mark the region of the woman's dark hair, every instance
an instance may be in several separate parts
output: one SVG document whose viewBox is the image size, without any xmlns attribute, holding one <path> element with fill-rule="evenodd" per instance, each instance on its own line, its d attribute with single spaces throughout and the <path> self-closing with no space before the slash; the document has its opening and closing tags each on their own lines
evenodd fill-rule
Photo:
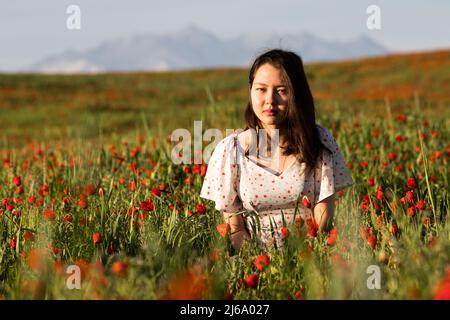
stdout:
<svg viewBox="0 0 450 320">
<path fill-rule="evenodd" d="M 252 128 L 256 130 L 263 127 L 252 109 L 250 92 L 256 72 L 263 65 L 267 63 L 281 71 L 282 79 L 287 90 L 288 98 L 287 108 L 282 117 L 279 123 L 285 128 L 280 134 L 287 146 L 284 152 L 287 156 L 293 154 L 298 156 L 300 161 L 306 163 L 306 170 L 307 176 L 315 168 L 317 160 L 321 150 L 326 147 L 321 143 L 318 130 L 316 126 L 314 102 L 308 83 L 301 58 L 295 53 L 278 49 L 274 49 L 264 53 L 255 59 L 249 73 L 249 100 L 245 111 L 246 129 Z"/>
</svg>

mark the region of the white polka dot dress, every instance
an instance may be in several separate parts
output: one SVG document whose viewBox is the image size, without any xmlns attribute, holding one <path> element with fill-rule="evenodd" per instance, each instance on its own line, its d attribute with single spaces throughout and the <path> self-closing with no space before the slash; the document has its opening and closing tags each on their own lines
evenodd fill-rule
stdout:
<svg viewBox="0 0 450 320">
<path fill-rule="evenodd" d="M 299 216 L 305 219 L 311 215 L 314 204 L 318 203 L 354 183 L 338 146 L 330 131 L 317 125 L 322 143 L 330 149 L 332 153 L 325 150 L 321 154 L 316 170 L 308 176 L 304 173 L 306 165 L 297 160 L 288 165 L 281 174 L 275 172 L 258 164 L 245 156 L 245 152 L 240 144 L 235 132 L 220 141 L 216 146 L 210 158 L 201 191 L 200 197 L 214 201 L 216 209 L 223 212 L 234 213 L 240 212 L 244 213 L 247 226 L 253 236 L 257 232 L 261 245 L 266 247 L 273 244 L 277 247 L 281 247 L 284 242 L 280 231 L 282 227 L 287 226 L 294 222 L 294 218 Z M 312 204 L 310 209 L 305 207 L 302 200 L 305 195 Z"/>
</svg>

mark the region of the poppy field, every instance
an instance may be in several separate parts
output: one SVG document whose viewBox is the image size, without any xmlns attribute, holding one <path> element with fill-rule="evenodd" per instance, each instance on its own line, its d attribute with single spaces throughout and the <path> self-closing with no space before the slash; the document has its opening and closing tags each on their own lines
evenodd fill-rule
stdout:
<svg viewBox="0 0 450 320">
<path fill-rule="evenodd" d="M 235 129 L 244 128 L 243 113 L 247 97 L 246 70 L 234 69 L 153 74 L 149 73 L 65 76 L 50 75 L 0 74 L 0 202 L 0 299 L 446 299 L 450 299 L 450 251 L 449 182 L 450 136 L 449 131 L 450 51 L 395 56 L 347 62 L 306 66 L 316 104 L 317 122 L 331 131 L 338 144 L 356 184 L 338 193 L 333 228 L 329 233 L 318 233 L 314 221 L 297 219 L 282 230 L 287 244 L 283 249 L 262 252 L 254 241 L 247 242 L 239 254 L 231 246 L 229 229 L 212 203 L 198 196 L 208 164 L 176 164 L 172 161 L 170 133 L 177 128 L 192 130 L 194 120 L 201 120 L 204 128 Z M 300 200 L 298 206 L 309 206 Z"/>
</svg>

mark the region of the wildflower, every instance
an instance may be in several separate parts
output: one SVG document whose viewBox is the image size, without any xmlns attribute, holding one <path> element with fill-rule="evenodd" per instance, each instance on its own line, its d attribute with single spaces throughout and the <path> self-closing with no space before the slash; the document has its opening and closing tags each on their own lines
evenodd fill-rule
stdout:
<svg viewBox="0 0 450 320">
<path fill-rule="evenodd" d="M 414 204 L 414 195 L 412 191 L 407 191 L 406 194 L 406 198 L 408 202 L 410 205 Z"/>
<path fill-rule="evenodd" d="M 36 200 L 37 199 L 33 196 L 29 196 L 28 199 L 28 203 L 30 204 L 34 204 Z"/>
<path fill-rule="evenodd" d="M 101 234 L 97 232 L 95 233 L 94 233 L 92 237 L 94 245 L 99 244 L 101 243 L 102 239 Z"/>
<path fill-rule="evenodd" d="M 257 256 L 254 262 L 255 268 L 261 271 L 266 267 L 268 267 L 270 264 L 270 257 L 267 255 L 261 255 Z"/>
<path fill-rule="evenodd" d="M 14 176 L 13 178 L 13 182 L 16 187 L 20 187 L 21 185 L 21 177 L 19 176 Z"/>
<path fill-rule="evenodd" d="M 204 204 L 200 203 L 201 204 L 197 204 L 196 207 L 196 213 L 199 215 L 201 215 L 205 213 L 206 211 L 206 206 Z"/>
<path fill-rule="evenodd" d="M 406 184 L 411 190 L 416 188 L 416 183 L 414 179 L 413 178 L 409 178 L 406 183 Z"/>
<path fill-rule="evenodd" d="M 82 209 L 86 209 L 88 205 L 88 203 L 87 198 L 81 197 L 78 203 L 79 207 Z"/>
<path fill-rule="evenodd" d="M 259 280 L 259 276 L 256 274 L 252 274 L 248 276 L 244 279 L 244 284 L 246 288 L 253 288 L 257 286 Z"/>
<path fill-rule="evenodd" d="M 329 246 L 333 246 L 335 243 L 337 239 L 337 230 L 333 228 L 330 232 L 330 234 L 327 240 L 327 245 Z"/>
<path fill-rule="evenodd" d="M 48 208 L 50 209 L 46 209 L 43 214 L 44 219 L 48 221 L 53 220 L 55 219 L 55 215 L 56 216 L 54 211 L 52 210 L 54 209 Z"/>
<path fill-rule="evenodd" d="M 408 208 L 407 211 L 408 216 L 412 218 L 413 216 L 414 218 L 415 212 L 415 208 L 416 207 L 412 206 Z"/>
<path fill-rule="evenodd" d="M 134 181 L 130 181 L 128 187 L 130 191 L 130 192 L 134 192 L 135 190 L 135 183 Z"/>
<path fill-rule="evenodd" d="M 420 210 L 424 210 L 426 206 L 425 207 L 425 203 L 424 200 L 419 200 L 416 204 L 416 208 Z"/>
<path fill-rule="evenodd" d="M 368 185 L 370 186 L 374 186 L 375 184 L 375 180 L 373 178 L 369 178 L 367 181 Z"/>
<path fill-rule="evenodd" d="M 369 246 L 373 249 L 375 248 L 376 244 L 377 241 L 375 236 L 371 235 L 370 234 L 367 238 L 367 242 Z"/>
<path fill-rule="evenodd" d="M 391 161 L 394 161 L 397 157 L 398 156 L 394 153 L 389 153 L 388 156 Z"/>
<path fill-rule="evenodd" d="M 280 231 L 283 238 L 287 238 L 289 235 L 289 231 L 287 227 L 282 227 Z"/>
<path fill-rule="evenodd" d="M 155 210 L 154 209 L 154 205 L 151 200 L 146 200 L 141 202 L 140 207 L 143 211 L 147 212 Z"/>
<path fill-rule="evenodd" d="M 111 269 L 114 274 L 119 277 L 123 277 L 125 276 L 128 269 L 128 265 L 127 263 L 118 261 L 113 263 Z"/>
<path fill-rule="evenodd" d="M 311 208 L 311 204 L 307 196 L 305 196 L 307 195 L 303 196 L 303 205 L 307 208 Z"/>
<path fill-rule="evenodd" d="M 152 188 L 151 193 L 151 194 L 156 197 L 160 197 L 161 193 L 159 188 Z"/>
<path fill-rule="evenodd" d="M 84 192 L 85 195 L 93 195 L 95 192 L 95 186 L 94 188 L 93 184 L 88 184 L 85 189 Z"/>
<path fill-rule="evenodd" d="M 226 236 L 230 231 L 230 225 L 228 223 L 224 223 L 222 224 L 218 224 L 216 228 L 219 233 L 222 237 L 226 237 Z"/>
<path fill-rule="evenodd" d="M 374 194 L 377 199 L 381 201 L 382 199 L 383 201 L 383 197 L 384 193 L 381 186 L 380 186 Z"/>
</svg>

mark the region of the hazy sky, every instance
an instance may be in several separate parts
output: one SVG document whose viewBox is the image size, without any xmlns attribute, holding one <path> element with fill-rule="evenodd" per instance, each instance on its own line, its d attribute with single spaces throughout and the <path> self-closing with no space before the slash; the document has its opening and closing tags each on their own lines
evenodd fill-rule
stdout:
<svg viewBox="0 0 450 320">
<path fill-rule="evenodd" d="M 389 49 L 396 51 L 426 50 L 440 48 L 450 48 L 450 0 L 386 0 L 382 1 L 350 0 L 220 0 L 135 0 L 124 1 L 114 0 L 12 0 L 0 0 L 0 70 L 11 70 L 28 65 L 49 54 L 59 53 L 67 49 L 77 49 L 81 50 L 94 47 L 104 40 L 127 36 L 137 33 L 152 33 L 161 34 L 175 32 L 193 23 L 223 38 L 229 38 L 244 33 L 287 33 L 308 31 L 326 40 L 348 40 L 364 34 L 369 36 Z M 65 11 L 70 4 L 77 4 L 81 10 L 81 30 L 68 30 L 65 22 L 69 16 Z M 381 7 L 381 30 L 369 30 L 366 25 L 368 15 L 365 10 L 372 4 Z"/>
</svg>

